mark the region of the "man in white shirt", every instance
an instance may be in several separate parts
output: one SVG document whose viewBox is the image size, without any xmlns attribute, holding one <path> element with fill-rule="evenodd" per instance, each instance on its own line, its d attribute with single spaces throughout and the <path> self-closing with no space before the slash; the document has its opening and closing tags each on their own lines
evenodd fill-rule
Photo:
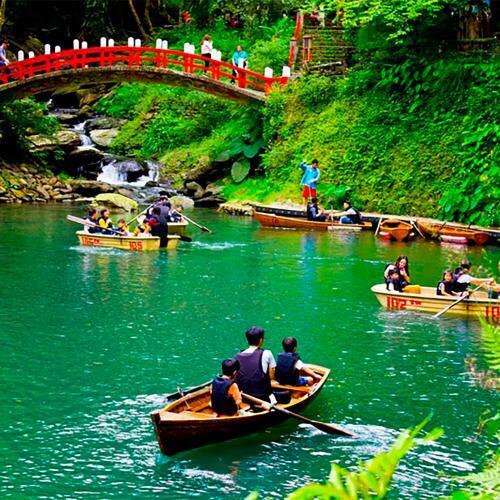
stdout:
<svg viewBox="0 0 500 500">
<path fill-rule="evenodd" d="M 271 351 L 262 349 L 264 341 L 264 331 L 262 328 L 253 326 L 246 331 L 246 336 L 249 347 L 237 354 L 236 357 L 240 364 L 240 368 L 236 380 L 238 386 L 242 392 L 263 400 L 268 401 L 275 402 L 274 397 L 272 395 L 271 380 L 274 380 L 276 363 L 273 355 Z"/>
<path fill-rule="evenodd" d="M 472 263 L 466 260 L 461 263 L 461 267 L 462 271 L 456 279 L 454 284 L 453 291 L 462 293 L 467 292 L 469 285 L 475 285 L 477 286 L 487 284 L 491 284 L 495 282 L 494 278 L 476 278 L 470 274 Z"/>
</svg>

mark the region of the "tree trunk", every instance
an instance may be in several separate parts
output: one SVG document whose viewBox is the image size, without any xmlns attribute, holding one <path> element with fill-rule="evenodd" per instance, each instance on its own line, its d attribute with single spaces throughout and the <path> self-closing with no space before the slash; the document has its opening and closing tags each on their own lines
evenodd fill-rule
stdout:
<svg viewBox="0 0 500 500">
<path fill-rule="evenodd" d="M 149 33 L 150 35 L 153 31 L 153 27 L 150 16 L 151 0 L 145 0 L 144 15 L 145 22 Z"/>
<path fill-rule="evenodd" d="M 7 0 L 0 0 L 0 31 L 1 31 L 4 24 L 5 24 L 6 18 L 6 8 Z"/>
<path fill-rule="evenodd" d="M 148 39 L 148 36 L 145 31 L 143 27 L 140 19 L 135 8 L 134 1 L 132 0 L 128 0 L 131 12 L 133 16 L 137 26 L 139 32 L 143 38 L 144 39 Z"/>
</svg>

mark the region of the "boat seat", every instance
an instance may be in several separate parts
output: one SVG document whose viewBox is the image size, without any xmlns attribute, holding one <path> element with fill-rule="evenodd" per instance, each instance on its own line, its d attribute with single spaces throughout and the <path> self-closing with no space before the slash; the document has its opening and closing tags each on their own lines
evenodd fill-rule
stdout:
<svg viewBox="0 0 500 500">
<path fill-rule="evenodd" d="M 421 286 L 419 285 L 408 285 L 403 289 L 403 293 L 421 294 Z"/>
<path fill-rule="evenodd" d="M 272 384 L 272 388 L 275 389 L 280 389 L 285 390 L 302 392 L 307 393 L 309 392 L 310 388 L 309 386 L 294 386 L 278 384 Z"/>
</svg>

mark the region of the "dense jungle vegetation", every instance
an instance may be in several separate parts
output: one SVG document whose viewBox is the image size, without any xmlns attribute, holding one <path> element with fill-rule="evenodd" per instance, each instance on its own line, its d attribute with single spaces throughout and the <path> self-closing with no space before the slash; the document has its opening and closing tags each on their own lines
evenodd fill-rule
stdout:
<svg viewBox="0 0 500 500">
<path fill-rule="evenodd" d="M 246 107 L 202 94 L 168 87 L 125 84 L 103 98 L 96 106 L 98 112 L 127 119 L 113 145 L 115 152 L 159 159 L 165 164 L 164 175 L 180 185 L 182 172 L 214 162 L 221 171 L 226 197 L 239 200 L 279 201 L 300 199 L 298 163 L 303 159 L 319 159 L 322 178 L 319 191 L 323 202 L 336 205 L 347 195 L 363 210 L 433 216 L 472 223 L 497 225 L 500 177 L 498 143 L 499 134 L 499 76 L 498 47 L 492 39 L 483 44 L 456 44 L 459 13 L 474 8 L 485 9 L 482 0 L 409 0 L 381 1 L 330 0 L 321 4 L 328 20 L 345 28 L 345 42 L 353 48 L 350 67 L 345 76 L 335 77 L 307 74 L 291 83 L 284 91 L 274 91 L 263 109 Z M 181 47 L 186 40 L 198 46 L 203 34 L 209 33 L 226 61 L 240 42 L 249 54 L 249 67 L 260 72 L 266 65 L 279 72 L 288 59 L 289 41 L 294 29 L 294 14 L 298 6 L 309 12 L 316 7 L 298 2 L 208 1 L 179 2 L 159 1 L 129 1 L 116 8 L 117 2 L 98 0 L 71 3 L 79 6 L 79 13 L 57 2 L 6 2 L 3 31 L 21 46 L 36 39 L 72 39 L 74 32 L 90 39 L 110 33 L 118 40 L 133 32 L 154 42 L 155 37 L 168 39 L 171 47 Z M 0 113 L 2 140 L 18 137 L 22 146 L 23 129 L 9 117 L 17 115 L 5 106 Z M 21 4 L 48 21 L 41 29 L 33 16 L 24 24 Z M 236 161 L 243 164 L 243 171 L 231 178 L 226 167 Z M 62 25 L 51 21 L 55 11 L 67 21 Z M 183 12 L 189 12 L 190 23 L 179 23 Z M 239 21 L 232 27 L 227 22 L 235 13 Z"/>
</svg>

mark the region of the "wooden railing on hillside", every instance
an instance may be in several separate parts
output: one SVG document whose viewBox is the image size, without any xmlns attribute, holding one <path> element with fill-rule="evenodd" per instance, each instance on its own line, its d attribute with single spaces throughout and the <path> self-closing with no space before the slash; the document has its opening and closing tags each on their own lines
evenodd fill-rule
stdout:
<svg viewBox="0 0 500 500">
<path fill-rule="evenodd" d="M 303 20 L 304 20 L 302 12 L 298 11 L 296 15 L 296 23 L 293 37 L 290 42 L 290 46 L 288 66 L 293 69 L 295 65 L 297 59 L 303 26 Z"/>
<path fill-rule="evenodd" d="M 45 54 L 36 56 L 32 51 L 25 60 L 23 51 L 18 52 L 18 61 L 6 66 L 0 67 L 0 83 L 4 84 L 27 79 L 39 75 L 70 69 L 85 71 L 88 68 L 102 67 L 123 66 L 140 71 L 144 68 L 154 68 L 177 71 L 181 73 L 204 75 L 214 80 L 227 82 L 234 81 L 236 86 L 243 89 L 248 89 L 268 93 L 274 85 L 285 86 L 290 76 L 290 67 L 284 66 L 282 76 L 274 77 L 272 68 L 265 68 L 264 75 L 220 60 L 220 52 L 214 51 L 211 59 L 195 54 L 193 45 L 185 44 L 184 51 L 168 49 L 165 41 L 157 40 L 156 47 L 142 47 L 139 40 L 129 39 L 128 46 L 114 46 L 114 41 L 101 38 L 101 47 L 87 47 L 86 43 L 82 41 L 81 48 L 77 39 L 72 50 L 62 50 L 57 46 L 52 54 L 49 46 L 45 45 Z"/>
</svg>

